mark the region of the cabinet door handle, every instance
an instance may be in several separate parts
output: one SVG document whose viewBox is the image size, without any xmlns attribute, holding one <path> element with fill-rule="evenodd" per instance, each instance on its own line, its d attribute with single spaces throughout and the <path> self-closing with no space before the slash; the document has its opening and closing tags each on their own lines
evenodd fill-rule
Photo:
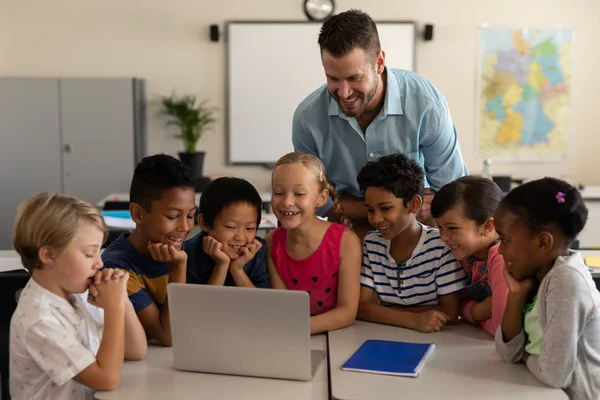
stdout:
<svg viewBox="0 0 600 400">
<path fill-rule="evenodd" d="M 64 144 L 63 149 L 65 153 L 69 153 L 73 150 L 73 146 L 69 144 Z"/>
</svg>

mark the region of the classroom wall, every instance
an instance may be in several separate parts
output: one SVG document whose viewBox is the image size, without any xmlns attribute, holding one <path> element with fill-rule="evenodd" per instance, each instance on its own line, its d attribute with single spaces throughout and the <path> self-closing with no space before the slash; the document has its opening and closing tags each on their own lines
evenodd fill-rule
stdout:
<svg viewBox="0 0 600 400">
<path fill-rule="evenodd" d="M 3 4 L 0 19 L 0 65 L 0 74 L 14 76 L 135 76 L 147 79 L 147 92 L 151 99 L 174 90 L 192 92 L 224 110 L 225 105 L 225 44 L 208 41 L 208 25 L 232 19 L 263 20 L 305 20 L 302 8 L 303 0 L 227 0 L 214 2 L 205 0 L 107 0 L 100 2 L 73 0 L 22 0 Z M 527 26 L 571 26 L 576 28 L 575 56 L 573 68 L 572 156 L 569 161 L 560 163 L 494 164 L 494 174 L 509 173 L 518 176 L 532 177 L 555 175 L 586 184 L 600 184 L 600 161 L 595 144 L 600 126 L 598 119 L 600 82 L 597 78 L 600 62 L 595 45 L 600 34 L 598 19 L 600 3 L 595 0 L 506 0 L 502 2 L 494 0 L 337 0 L 337 11 L 359 7 L 376 19 L 414 20 L 435 25 L 435 41 L 419 42 L 417 49 L 417 71 L 430 79 L 446 94 L 454 117 L 465 159 L 472 173 L 480 173 L 482 161 L 475 152 L 475 87 L 477 28 L 484 22 L 494 25 Z M 270 173 L 261 167 L 226 167 L 225 160 L 224 114 L 220 114 L 220 123 L 201 140 L 199 147 L 207 152 L 206 171 L 210 173 L 230 173 L 249 179 L 261 190 L 267 189 Z M 174 154 L 181 149 L 180 142 L 169 137 L 162 121 L 156 116 L 157 108 L 153 102 L 149 110 L 148 151 Z M 270 68 L 277 60 L 266 60 L 266 68 Z"/>
<path fill-rule="evenodd" d="M 4 50 L 7 46 L 6 46 L 8 30 L 7 24 L 6 17 L 4 13 L 0 13 L 0 77 L 4 75 L 4 67 L 5 63 Z"/>
</svg>

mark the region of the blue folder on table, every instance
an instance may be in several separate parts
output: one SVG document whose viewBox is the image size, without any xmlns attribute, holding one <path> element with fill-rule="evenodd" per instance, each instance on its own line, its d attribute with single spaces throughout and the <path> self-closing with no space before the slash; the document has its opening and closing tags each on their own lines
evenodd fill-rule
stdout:
<svg viewBox="0 0 600 400">
<path fill-rule="evenodd" d="M 377 340 L 366 340 L 359 348 L 342 366 L 342 370 L 359 372 L 412 377 L 418 377 L 424 367 L 427 360 L 434 353 L 435 345 L 430 343 L 413 343 L 393 341 Z"/>
</svg>

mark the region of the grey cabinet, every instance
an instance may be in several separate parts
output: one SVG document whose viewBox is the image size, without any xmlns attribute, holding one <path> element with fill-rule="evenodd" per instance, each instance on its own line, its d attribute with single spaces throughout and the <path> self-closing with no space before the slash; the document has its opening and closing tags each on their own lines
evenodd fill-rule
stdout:
<svg viewBox="0 0 600 400">
<path fill-rule="evenodd" d="M 143 80 L 120 78 L 68 78 L 64 79 L 40 78 L 0 78 L 0 249 L 12 249 L 12 228 L 17 207 L 20 202 L 36 192 L 45 191 L 73 194 L 94 203 L 113 192 L 128 192 L 134 165 L 146 154 L 145 133 L 145 105 Z"/>
</svg>

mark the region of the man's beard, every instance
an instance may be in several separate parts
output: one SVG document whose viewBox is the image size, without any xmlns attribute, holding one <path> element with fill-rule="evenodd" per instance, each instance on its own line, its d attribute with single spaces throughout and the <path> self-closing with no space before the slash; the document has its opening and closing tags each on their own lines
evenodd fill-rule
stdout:
<svg viewBox="0 0 600 400">
<path fill-rule="evenodd" d="M 351 111 L 347 112 L 345 107 L 344 102 L 337 93 L 332 95 L 340 107 L 344 112 L 347 116 L 351 117 L 356 118 L 360 117 L 364 112 L 367 106 L 372 100 L 377 90 L 378 86 L 378 80 L 375 80 L 375 84 L 371 90 L 365 95 L 361 94 L 358 95 L 355 101 L 359 101 L 360 103 L 356 112 Z"/>
</svg>

